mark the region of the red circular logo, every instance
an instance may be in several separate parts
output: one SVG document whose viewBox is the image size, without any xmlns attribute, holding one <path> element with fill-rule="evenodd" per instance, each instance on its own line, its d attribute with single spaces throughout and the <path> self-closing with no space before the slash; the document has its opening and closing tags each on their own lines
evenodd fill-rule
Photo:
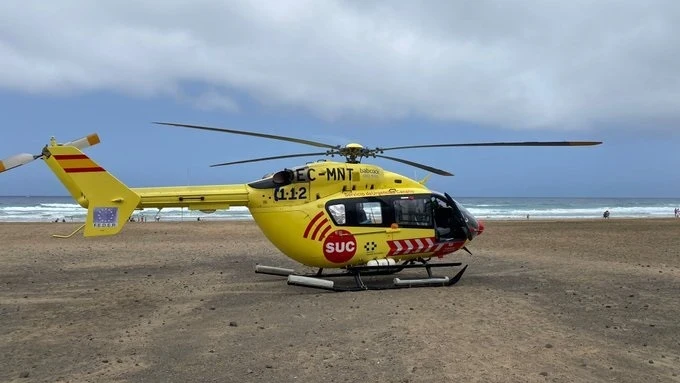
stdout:
<svg viewBox="0 0 680 383">
<path fill-rule="evenodd" d="M 325 240 L 323 246 L 323 251 L 324 255 L 330 262 L 337 263 L 343 263 L 348 261 L 355 255 L 357 248 L 357 243 L 353 235 L 349 231 L 343 230 L 337 230 L 329 235 Z"/>
</svg>

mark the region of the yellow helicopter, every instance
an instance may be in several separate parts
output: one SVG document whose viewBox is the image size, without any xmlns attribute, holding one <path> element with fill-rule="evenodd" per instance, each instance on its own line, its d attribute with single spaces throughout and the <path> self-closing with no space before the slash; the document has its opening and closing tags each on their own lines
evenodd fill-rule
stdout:
<svg viewBox="0 0 680 383">
<path fill-rule="evenodd" d="M 80 150 L 101 142 L 96 134 L 60 145 L 53 137 L 39 155 L 19 154 L 0 161 L 0 173 L 40 158 L 44 160 L 80 206 L 88 210 L 83 232 L 86 237 L 118 234 L 136 209 L 180 207 L 207 212 L 245 205 L 266 237 L 283 253 L 301 264 L 319 269 L 315 274 L 297 274 L 293 269 L 256 265 L 257 273 L 287 276 L 289 284 L 338 291 L 348 291 L 425 286 L 449 286 L 459 281 L 468 266 L 463 267 L 452 277 L 434 277 L 431 268 L 463 266 L 461 262 L 430 262 L 434 258 L 439 258 L 462 249 L 469 252 L 466 245 L 484 231 L 484 225 L 448 194 L 428 190 L 424 181 L 417 181 L 374 165 L 361 163 L 364 158 L 382 158 L 410 165 L 438 175 L 451 176 L 447 171 L 404 159 L 383 155 L 387 151 L 418 148 L 496 146 L 588 146 L 602 144 L 594 141 L 505 142 L 415 145 L 378 148 L 366 148 L 356 142 L 342 146 L 277 135 L 178 123 L 156 122 L 162 125 L 258 137 L 298 143 L 324 149 L 316 152 L 274 156 L 216 164 L 211 166 L 222 166 L 286 158 L 331 156 L 344 157 L 345 162 L 321 160 L 281 170 L 245 184 L 129 188 Z M 361 276 L 396 273 L 409 268 L 425 268 L 428 277 L 415 279 L 394 278 L 391 284 L 367 285 Z M 348 286 L 338 285 L 328 277 L 351 276 L 355 284 Z M 342 269 L 329 273 L 324 269 Z"/>
</svg>

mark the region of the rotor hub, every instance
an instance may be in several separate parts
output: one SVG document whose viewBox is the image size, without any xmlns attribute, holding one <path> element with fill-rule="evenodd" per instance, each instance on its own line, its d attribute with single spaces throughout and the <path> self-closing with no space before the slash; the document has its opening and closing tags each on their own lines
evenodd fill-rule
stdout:
<svg viewBox="0 0 680 383">
<path fill-rule="evenodd" d="M 345 157 L 348 163 L 360 163 L 362 158 L 370 156 L 372 151 L 366 148 L 362 145 L 357 143 L 349 143 L 343 147 L 338 150 L 338 154 Z"/>
</svg>

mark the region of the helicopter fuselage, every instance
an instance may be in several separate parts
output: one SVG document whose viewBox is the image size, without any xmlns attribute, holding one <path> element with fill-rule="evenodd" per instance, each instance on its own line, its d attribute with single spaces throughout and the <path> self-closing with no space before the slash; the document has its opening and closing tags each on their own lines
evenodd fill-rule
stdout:
<svg viewBox="0 0 680 383">
<path fill-rule="evenodd" d="M 470 214 L 449 197 L 433 192 L 417 181 L 372 165 L 321 161 L 278 172 L 248 184 L 248 207 L 254 219 L 268 239 L 287 256 L 308 266 L 326 268 L 365 264 L 372 261 L 387 263 L 418 258 L 441 257 L 461 248 L 483 229 Z"/>
</svg>

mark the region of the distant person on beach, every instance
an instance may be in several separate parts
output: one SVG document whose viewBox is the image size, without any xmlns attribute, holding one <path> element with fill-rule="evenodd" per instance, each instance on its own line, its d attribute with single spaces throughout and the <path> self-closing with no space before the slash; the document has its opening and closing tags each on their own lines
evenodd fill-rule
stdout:
<svg viewBox="0 0 680 383">
<path fill-rule="evenodd" d="M 680 208 L 675 208 L 674 210 L 674 214 L 675 218 L 679 218 L 680 216 Z"/>
<path fill-rule="evenodd" d="M 605 210 L 604 214 L 603 212 L 603 217 L 604 219 L 608 219 L 610 215 L 610 214 L 609 210 Z"/>
</svg>

